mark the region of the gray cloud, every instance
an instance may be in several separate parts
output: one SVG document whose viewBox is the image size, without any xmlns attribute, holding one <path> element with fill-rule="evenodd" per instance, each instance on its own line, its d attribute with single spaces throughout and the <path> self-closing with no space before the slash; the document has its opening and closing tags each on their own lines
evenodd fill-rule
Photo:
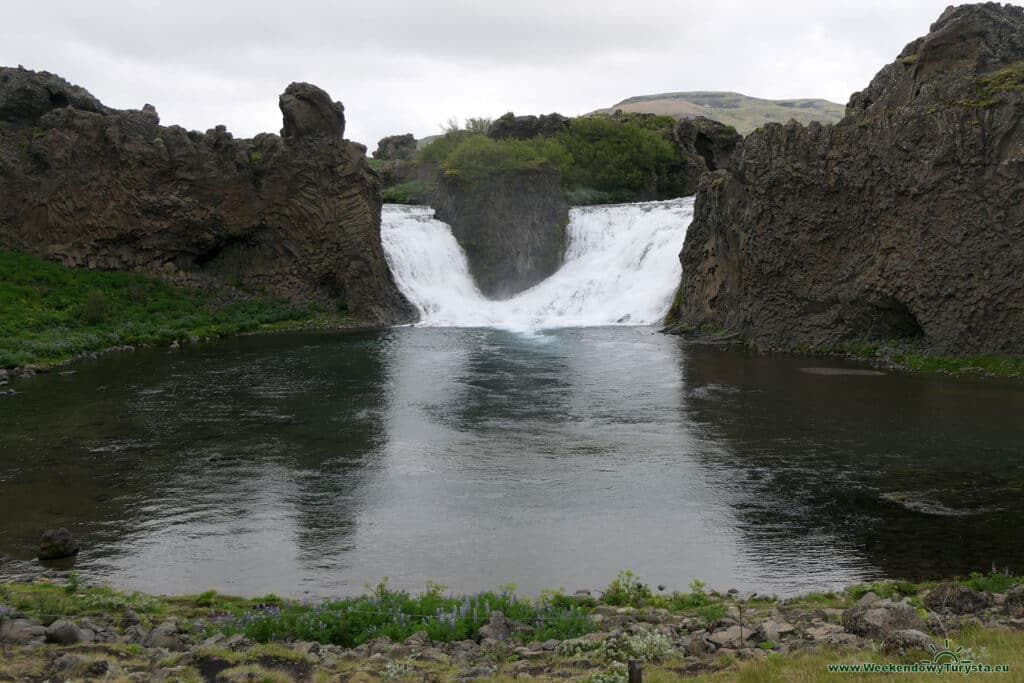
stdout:
<svg viewBox="0 0 1024 683">
<path fill-rule="evenodd" d="M 440 1 L 331 2 L 327 0 L 166 2 L 155 0 L 94 2 L 43 0 L 33 3 L 6 2 L 0 9 L 0 63 L 53 71 L 85 87 L 110 106 L 138 108 L 147 101 L 157 106 L 163 122 L 203 130 L 221 122 L 241 136 L 280 129 L 277 95 L 294 79 L 316 83 L 346 104 L 349 137 L 373 146 L 379 137 L 393 133 L 433 134 L 448 117 L 497 116 L 506 111 L 584 113 L 633 95 L 682 90 L 733 90 L 764 98 L 823 97 L 844 103 L 908 42 L 925 32 L 946 6 L 947 0 L 863 0 L 859 2 L 775 2 L 637 0 L 609 2 L 586 0 L 519 0 L 515 3 Z"/>
</svg>

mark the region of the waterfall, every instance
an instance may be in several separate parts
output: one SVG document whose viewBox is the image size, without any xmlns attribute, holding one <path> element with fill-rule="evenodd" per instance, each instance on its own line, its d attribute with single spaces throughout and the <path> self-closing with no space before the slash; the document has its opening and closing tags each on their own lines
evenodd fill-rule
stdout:
<svg viewBox="0 0 1024 683">
<path fill-rule="evenodd" d="M 433 218 L 433 209 L 417 206 L 385 205 L 382 217 L 382 239 L 386 257 L 398 286 L 421 313 L 421 326 L 494 327 L 516 330 L 613 325 L 618 324 L 643 325 L 660 323 L 669 306 L 681 274 L 678 256 L 687 227 L 692 218 L 693 198 L 668 201 L 572 208 L 568 228 L 569 242 L 562 267 L 548 279 L 506 300 L 496 301 L 485 298 L 473 283 L 465 255 L 446 224 Z"/>
</svg>

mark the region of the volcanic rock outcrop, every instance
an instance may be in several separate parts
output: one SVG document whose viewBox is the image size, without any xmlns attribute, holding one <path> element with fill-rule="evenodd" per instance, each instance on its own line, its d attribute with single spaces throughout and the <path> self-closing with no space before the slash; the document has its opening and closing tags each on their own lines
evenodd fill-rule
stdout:
<svg viewBox="0 0 1024 683">
<path fill-rule="evenodd" d="M 536 284 L 552 274 L 561 266 L 567 241 L 568 206 L 562 194 L 559 172 L 551 167 L 532 170 L 496 172 L 470 186 L 465 186 L 456 178 L 440 175 L 433 203 L 437 219 L 448 222 L 456 239 L 466 253 L 470 271 L 479 289 L 493 300 L 507 298 Z"/>
<path fill-rule="evenodd" d="M 406 134 L 387 136 L 379 140 L 377 149 L 373 153 L 373 158 L 381 160 L 392 161 L 411 161 L 416 153 L 417 147 L 417 141 L 413 134 L 407 132 Z"/>
<path fill-rule="evenodd" d="M 235 285 L 296 301 L 342 302 L 353 315 L 366 323 L 383 324 L 411 320 L 415 313 L 394 284 L 380 244 L 380 195 L 376 176 L 365 162 L 365 148 L 344 139 L 344 107 L 314 85 L 293 82 L 280 98 L 284 138 L 264 133 L 250 140 L 235 140 L 222 125 L 202 133 L 175 126 L 161 126 L 154 107 L 124 111 L 107 108 L 86 91 L 52 74 L 4 67 L 0 71 L 0 248 L 24 250 L 71 266 L 147 272 L 177 284 L 213 288 Z"/>
<path fill-rule="evenodd" d="M 927 35 L 908 44 L 893 63 L 884 67 L 866 89 L 852 96 L 844 119 L 834 126 L 769 124 L 747 137 L 727 168 L 703 176 L 681 257 L 683 272 L 680 293 L 668 320 L 680 326 L 740 331 L 762 347 L 830 347 L 863 340 L 908 340 L 935 353 L 1024 353 L 1024 81 L 1024 8 L 988 3 L 947 8 Z"/>
</svg>

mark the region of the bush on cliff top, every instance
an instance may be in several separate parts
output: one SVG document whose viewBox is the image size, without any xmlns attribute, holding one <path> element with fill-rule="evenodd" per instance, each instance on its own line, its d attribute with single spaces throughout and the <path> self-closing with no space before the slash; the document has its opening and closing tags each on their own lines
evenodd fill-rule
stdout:
<svg viewBox="0 0 1024 683">
<path fill-rule="evenodd" d="M 423 163 L 436 165 L 446 173 L 470 185 L 494 173 L 520 171 L 549 167 L 557 168 L 562 174 L 563 191 L 573 203 L 599 203 L 630 200 L 640 195 L 667 198 L 680 196 L 683 190 L 684 161 L 668 138 L 674 122 L 670 117 L 617 117 L 599 115 L 573 119 L 567 128 L 550 137 L 540 136 L 525 140 L 512 138 L 493 140 L 477 130 L 462 130 L 452 127 L 420 151 L 419 160 Z"/>
<path fill-rule="evenodd" d="M 0 251 L 0 367 L 61 361 L 82 353 L 116 346 L 159 343 L 193 336 L 210 337 L 254 330 L 266 325 L 307 320 L 320 312 L 314 307 L 293 305 L 286 302 L 257 298 L 220 304 L 203 291 L 172 287 L 142 274 L 66 268 L 62 265 L 20 253 Z"/>
</svg>

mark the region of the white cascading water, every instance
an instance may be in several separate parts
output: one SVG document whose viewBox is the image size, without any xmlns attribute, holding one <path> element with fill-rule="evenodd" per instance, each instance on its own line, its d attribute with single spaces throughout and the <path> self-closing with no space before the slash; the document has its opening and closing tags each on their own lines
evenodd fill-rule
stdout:
<svg viewBox="0 0 1024 683">
<path fill-rule="evenodd" d="M 664 317 L 680 279 L 681 269 L 678 257 L 687 227 L 692 219 L 693 198 L 608 206 L 572 208 L 568 228 L 569 242 L 563 266 L 549 278 L 507 300 L 491 300 L 482 295 L 472 280 L 465 255 L 446 224 L 434 219 L 431 207 L 384 205 L 382 219 L 382 240 L 387 260 L 398 286 L 421 313 L 420 325 L 459 327 L 496 327 L 518 331 L 622 324 L 635 325 L 658 324 Z"/>
</svg>

